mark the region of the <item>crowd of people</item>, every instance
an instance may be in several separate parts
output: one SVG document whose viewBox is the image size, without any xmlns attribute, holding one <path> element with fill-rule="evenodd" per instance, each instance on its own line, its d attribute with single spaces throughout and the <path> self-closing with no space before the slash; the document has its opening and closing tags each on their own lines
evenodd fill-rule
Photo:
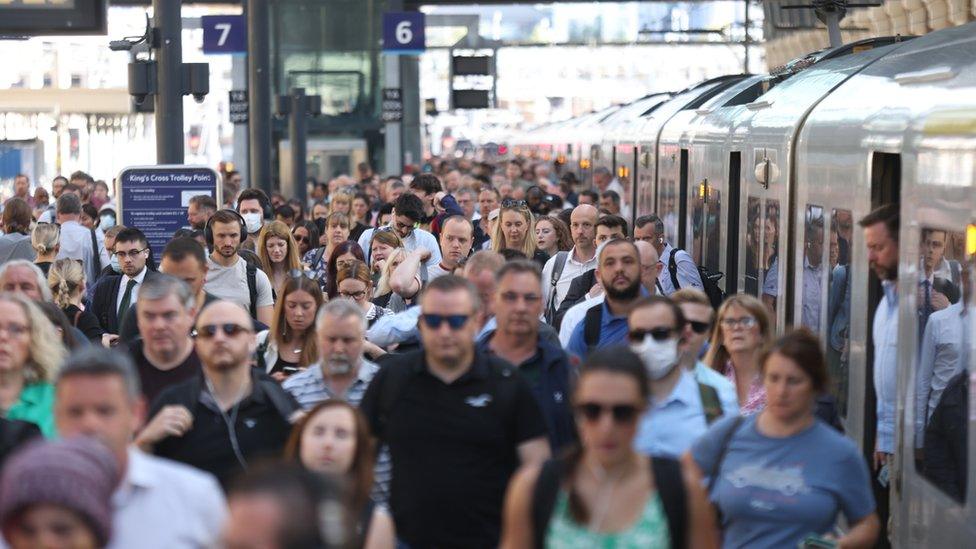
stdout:
<svg viewBox="0 0 976 549">
<path fill-rule="evenodd" d="M 240 174 L 225 173 L 223 204 L 206 194 L 190 199 L 186 227 L 155 251 L 140 228 L 120 226 L 107 186 L 80 172 L 53 180 L 50 195 L 18 176 L 14 196 L 4 203 L 0 249 L 0 527 L 7 547 L 122 548 L 388 548 L 793 547 L 806 542 L 870 548 L 881 533 L 867 464 L 854 444 L 840 433 L 825 353 L 817 336 L 802 326 L 777 338 L 767 303 L 746 293 L 728 297 L 716 311 L 692 256 L 668 242 L 662 218 L 646 212 L 630 228 L 621 186 L 608 170 L 594 170 L 594 188 L 583 188 L 571 173 L 558 179 L 548 164 L 511 160 L 499 165 L 462 160 L 432 162 L 426 169 L 382 179 L 367 166 L 324 183 L 310 182 L 309 204 L 242 186 Z"/>
</svg>

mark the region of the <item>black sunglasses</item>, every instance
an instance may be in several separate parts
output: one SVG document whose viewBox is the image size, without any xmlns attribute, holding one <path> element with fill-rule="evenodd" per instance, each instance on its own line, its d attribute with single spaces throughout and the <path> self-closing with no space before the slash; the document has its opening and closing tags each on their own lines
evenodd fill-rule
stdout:
<svg viewBox="0 0 976 549">
<path fill-rule="evenodd" d="M 634 422 L 639 412 L 639 408 L 633 405 L 624 404 L 612 405 L 604 405 L 596 403 L 580 403 L 574 407 L 577 414 L 583 417 L 589 422 L 597 422 L 607 412 L 611 413 L 615 424 L 630 424 Z"/>
<path fill-rule="evenodd" d="M 292 278 L 300 278 L 304 277 L 313 280 L 319 280 L 323 274 L 320 272 L 313 272 L 305 271 L 301 269 L 293 269 L 289 271 L 289 276 Z"/>
<path fill-rule="evenodd" d="M 196 337 L 203 339 L 209 339 L 215 337 L 218 331 L 221 331 L 229 337 L 232 338 L 242 333 L 251 333 L 250 329 L 234 323 L 225 323 L 221 324 L 209 324 L 198 327 L 196 331 Z"/>
<path fill-rule="evenodd" d="M 701 334 L 706 333 L 710 329 L 711 325 L 709 322 L 691 321 L 687 321 L 687 322 L 695 333 Z"/>
<path fill-rule="evenodd" d="M 506 198 L 501 201 L 501 207 L 506 208 L 520 208 L 527 207 L 527 202 L 524 200 L 517 200 L 509 198 Z"/>
<path fill-rule="evenodd" d="M 675 330 L 671 328 L 655 328 L 650 330 L 636 329 L 630 330 L 628 334 L 629 340 L 633 343 L 642 343 L 648 334 L 656 341 L 660 342 L 669 339 L 671 335 Z"/>
<path fill-rule="evenodd" d="M 439 329 L 444 322 L 447 322 L 449 326 L 452 330 L 458 330 L 466 324 L 470 317 L 470 315 L 450 315 L 428 314 L 422 314 L 420 318 L 429 327 L 433 329 Z"/>
</svg>

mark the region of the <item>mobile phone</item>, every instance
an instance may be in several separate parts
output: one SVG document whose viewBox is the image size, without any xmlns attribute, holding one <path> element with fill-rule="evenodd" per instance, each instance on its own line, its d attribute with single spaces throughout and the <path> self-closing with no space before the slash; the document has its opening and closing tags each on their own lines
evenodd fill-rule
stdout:
<svg viewBox="0 0 976 549">
<path fill-rule="evenodd" d="M 836 541 L 815 535 L 809 535 L 798 544 L 798 549 L 835 549 L 839 546 Z"/>
<path fill-rule="evenodd" d="M 880 485 L 886 489 L 889 485 L 890 477 L 890 473 L 889 464 L 886 462 L 881 468 L 878 473 L 877 479 Z"/>
</svg>

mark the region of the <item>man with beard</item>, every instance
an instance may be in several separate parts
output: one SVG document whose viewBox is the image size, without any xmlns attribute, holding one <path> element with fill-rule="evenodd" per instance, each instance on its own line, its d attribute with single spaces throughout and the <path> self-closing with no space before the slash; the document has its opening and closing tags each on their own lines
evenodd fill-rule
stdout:
<svg viewBox="0 0 976 549">
<path fill-rule="evenodd" d="M 143 284 L 159 274 L 149 269 L 147 263 L 149 256 L 149 245 L 146 237 L 139 229 L 126 228 L 116 235 L 113 254 L 119 259 L 121 274 L 108 279 L 97 285 L 93 296 L 91 309 L 95 314 L 103 330 L 108 334 L 119 334 L 122 322 L 131 305 L 136 303 Z"/>
<path fill-rule="evenodd" d="M 474 340 L 478 327 L 476 315 L 480 307 L 478 292 L 471 283 L 452 274 L 433 279 L 421 297 L 420 331 L 424 349 L 392 357 L 374 377 L 360 405 L 379 441 L 389 447 L 393 465 L 390 501 L 398 537 L 410 547 L 461 547 L 477 549 L 498 546 L 504 493 L 510 477 L 520 464 L 541 462 L 550 456 L 545 423 L 528 382 L 508 363 L 476 350 Z"/>
<path fill-rule="evenodd" d="M 379 366 L 365 358 L 363 351 L 365 342 L 366 322 L 362 309 L 352 300 L 339 299 L 328 302 L 322 306 L 316 319 L 316 331 L 320 356 L 319 364 L 313 364 L 303 371 L 290 377 L 281 386 L 292 395 L 304 409 L 308 410 L 323 401 L 330 399 L 342 399 L 358 407 L 368 386 L 378 370 Z M 375 482 L 374 499 L 379 503 L 387 503 L 391 468 L 388 450 L 384 446 L 379 453 L 374 473 Z"/>
<path fill-rule="evenodd" d="M 609 345 L 626 342 L 628 330 L 627 317 L 631 309 L 641 296 L 647 294 L 641 283 L 641 262 L 638 248 L 630 241 L 619 239 L 605 243 L 599 255 L 596 276 L 604 289 L 605 297 L 603 303 L 594 305 L 586 311 L 583 321 L 578 324 L 571 334 L 566 351 L 580 360 L 584 359 L 592 350 Z"/>
<path fill-rule="evenodd" d="M 239 253 L 242 241 L 247 231 L 243 217 L 231 210 L 218 210 L 209 221 L 210 230 L 206 232 L 208 243 L 212 251 L 209 258 L 204 289 L 218 298 L 235 302 L 249 310 L 252 317 L 268 327 L 272 321 L 274 303 L 271 284 L 268 277 L 263 270 L 249 266 Z"/>
<path fill-rule="evenodd" d="M 209 195 L 196 195 L 191 198 L 188 205 L 187 220 L 191 228 L 197 230 L 203 230 L 210 218 L 217 210 L 217 205 L 215 200 Z"/>
<path fill-rule="evenodd" d="M 870 267 L 882 283 L 883 295 L 875 312 L 873 323 L 874 365 L 874 386 L 877 397 L 877 431 L 873 465 L 876 470 L 889 466 L 894 449 L 894 434 L 897 400 L 898 322 L 897 284 L 899 249 L 899 210 L 897 204 L 887 204 L 876 209 L 860 220 L 859 224 L 862 228 Z"/>
<path fill-rule="evenodd" d="M 154 417 L 168 407 L 182 407 L 186 413 L 172 415 L 169 422 L 158 431 L 144 430 L 137 439 L 137 444 L 147 451 L 150 447 L 156 455 L 185 463 L 211 473 L 225 486 L 228 480 L 262 458 L 280 455 L 291 429 L 291 419 L 300 408 L 293 398 L 274 381 L 249 365 L 256 346 L 252 320 L 240 305 L 226 301 L 217 301 L 208 306 L 199 314 L 196 324 L 196 351 L 202 366 L 202 374 L 164 390 L 153 404 L 149 417 Z"/>
</svg>

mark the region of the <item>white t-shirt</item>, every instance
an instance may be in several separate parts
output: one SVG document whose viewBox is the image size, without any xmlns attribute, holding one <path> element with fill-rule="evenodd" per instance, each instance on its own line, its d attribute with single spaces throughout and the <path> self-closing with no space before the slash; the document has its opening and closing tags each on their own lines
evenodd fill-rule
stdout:
<svg viewBox="0 0 976 549">
<path fill-rule="evenodd" d="M 246 262 L 239 257 L 234 265 L 227 267 L 221 266 L 208 257 L 208 269 L 204 290 L 218 298 L 235 302 L 250 310 L 250 294 L 247 282 Z M 266 275 L 260 268 L 256 272 L 257 308 L 274 305 L 271 283 Z"/>
</svg>

